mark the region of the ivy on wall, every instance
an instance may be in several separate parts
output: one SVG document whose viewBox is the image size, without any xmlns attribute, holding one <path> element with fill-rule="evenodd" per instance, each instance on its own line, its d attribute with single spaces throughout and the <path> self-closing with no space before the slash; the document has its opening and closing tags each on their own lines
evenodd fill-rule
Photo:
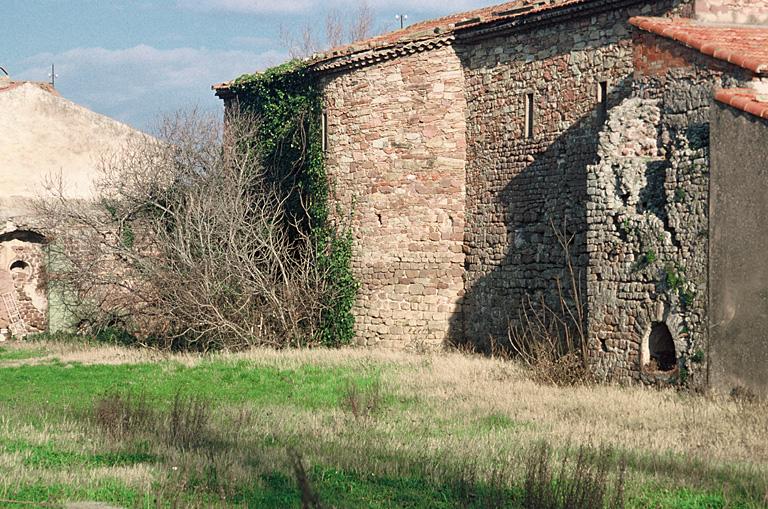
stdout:
<svg viewBox="0 0 768 509">
<path fill-rule="evenodd" d="M 310 232 L 317 246 L 317 263 L 328 276 L 328 306 L 324 314 L 319 337 L 314 340 L 328 346 L 348 344 L 354 337 L 354 318 L 352 311 L 359 285 L 352 272 L 352 236 L 349 228 L 341 227 L 332 221 L 329 211 L 330 190 L 324 163 L 321 117 L 322 113 L 322 95 L 316 80 L 302 62 L 294 60 L 260 73 L 240 76 L 230 87 L 237 98 L 238 107 L 260 119 L 257 139 L 253 141 L 268 174 L 274 182 L 281 186 L 288 197 L 286 204 L 289 214 L 294 221 Z"/>
</svg>

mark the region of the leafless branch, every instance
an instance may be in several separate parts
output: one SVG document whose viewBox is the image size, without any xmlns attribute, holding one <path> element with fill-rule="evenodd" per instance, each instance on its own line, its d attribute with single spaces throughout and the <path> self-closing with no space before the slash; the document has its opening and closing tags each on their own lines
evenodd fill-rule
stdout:
<svg viewBox="0 0 768 509">
<path fill-rule="evenodd" d="M 145 138 L 102 162 L 93 202 L 85 203 L 68 198 L 62 179 L 49 180 L 47 196 L 37 202 L 38 214 L 44 218 L 46 233 L 55 240 L 51 279 L 62 287 L 65 304 L 87 329 L 118 325 L 164 348 L 182 342 L 204 348 L 241 348 L 257 344 L 286 346 L 313 340 L 327 299 L 325 277 L 316 264 L 318 245 L 286 210 L 286 202 L 293 190 L 261 165 L 261 158 L 242 142 L 255 138 L 259 120 L 245 115 L 228 115 L 227 144 L 219 121 L 194 113 L 179 115 L 162 122 L 157 139 Z"/>
</svg>

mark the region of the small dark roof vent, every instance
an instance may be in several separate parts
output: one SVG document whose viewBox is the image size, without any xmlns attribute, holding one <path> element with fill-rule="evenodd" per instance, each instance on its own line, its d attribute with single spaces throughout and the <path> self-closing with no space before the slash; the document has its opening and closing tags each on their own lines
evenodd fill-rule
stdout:
<svg viewBox="0 0 768 509">
<path fill-rule="evenodd" d="M 466 18 L 459 21 L 455 23 L 455 27 L 459 27 L 471 24 L 477 23 L 481 21 L 481 17 L 475 17 L 471 18 Z"/>
</svg>

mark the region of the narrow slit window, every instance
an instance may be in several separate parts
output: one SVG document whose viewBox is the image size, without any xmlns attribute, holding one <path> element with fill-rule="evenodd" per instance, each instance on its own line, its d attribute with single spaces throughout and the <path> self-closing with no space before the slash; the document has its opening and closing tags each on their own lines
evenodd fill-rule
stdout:
<svg viewBox="0 0 768 509">
<path fill-rule="evenodd" d="M 534 132 L 534 97 L 533 93 L 525 93 L 525 137 L 532 140 Z"/>
<path fill-rule="evenodd" d="M 326 152 L 328 148 L 328 120 L 327 113 L 323 110 L 321 117 L 321 122 L 322 152 Z"/>
<path fill-rule="evenodd" d="M 598 117 L 601 123 L 605 121 L 607 117 L 608 107 L 608 103 L 607 99 L 608 93 L 608 81 L 599 81 L 597 91 L 598 113 Z"/>
</svg>

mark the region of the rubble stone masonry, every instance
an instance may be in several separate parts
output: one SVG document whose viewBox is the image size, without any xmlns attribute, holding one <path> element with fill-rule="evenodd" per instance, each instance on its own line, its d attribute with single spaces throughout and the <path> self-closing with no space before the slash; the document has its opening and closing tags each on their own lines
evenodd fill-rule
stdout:
<svg viewBox="0 0 768 509">
<path fill-rule="evenodd" d="M 449 339 L 451 318 L 461 313 L 460 301 L 464 288 L 462 276 L 464 261 L 462 248 L 465 225 L 466 102 L 464 96 L 464 77 L 459 60 L 451 47 L 446 46 L 434 50 L 413 54 L 361 69 L 330 76 L 324 86 L 327 135 L 326 163 L 335 201 L 341 211 L 349 212 L 354 234 L 353 269 L 362 284 L 355 310 L 358 341 L 362 344 L 401 348 L 423 344 L 438 345 Z"/>
<path fill-rule="evenodd" d="M 438 345 L 448 340 L 464 340 L 482 348 L 503 340 L 527 300 L 547 299 L 549 305 L 558 308 L 561 295 L 573 303 L 575 293 L 586 295 L 587 251 L 587 166 L 596 163 L 598 134 L 607 111 L 632 93 L 633 59 L 631 16 L 668 14 L 688 7 L 687 2 L 667 2 L 623 7 L 476 40 L 471 33 L 422 52 L 414 52 L 389 59 L 385 57 L 358 68 L 338 68 L 323 77 L 327 133 L 326 166 L 339 210 L 349 214 L 355 238 L 353 268 L 362 285 L 355 310 L 359 343 L 399 348 L 421 343 Z M 567 256 L 573 262 L 574 274 L 567 273 Z M 561 244 L 562 237 L 570 241 L 566 251 Z M 569 288 L 573 275 L 578 289 Z"/>
<path fill-rule="evenodd" d="M 699 387 L 706 383 L 708 230 L 709 176 L 709 120 L 714 88 L 740 86 L 752 79 L 749 73 L 654 35 L 637 33 L 635 44 L 635 89 L 632 97 L 612 110 L 599 140 L 599 162 L 588 167 L 588 201 L 587 206 L 589 265 L 588 275 L 589 331 L 597 373 L 614 380 L 647 382 L 687 381 Z"/>
<path fill-rule="evenodd" d="M 630 95 L 633 70 L 632 30 L 627 21 L 631 15 L 663 13 L 666 3 L 653 6 L 618 9 L 533 30 L 457 45 L 465 69 L 468 107 L 468 131 L 466 263 L 463 335 L 469 340 L 487 347 L 491 340 L 504 341 L 510 323 L 515 321 L 529 297 L 537 302 L 543 296 L 554 309 L 561 309 L 559 298 L 565 296 L 571 306 L 587 306 L 573 297 L 586 291 L 587 244 L 586 227 L 586 168 L 597 158 L 597 136 L 606 110 Z M 567 288 L 571 276 L 566 269 L 566 255 L 572 258 L 577 289 Z M 562 248 L 558 233 L 571 240 L 567 254 Z"/>
</svg>

